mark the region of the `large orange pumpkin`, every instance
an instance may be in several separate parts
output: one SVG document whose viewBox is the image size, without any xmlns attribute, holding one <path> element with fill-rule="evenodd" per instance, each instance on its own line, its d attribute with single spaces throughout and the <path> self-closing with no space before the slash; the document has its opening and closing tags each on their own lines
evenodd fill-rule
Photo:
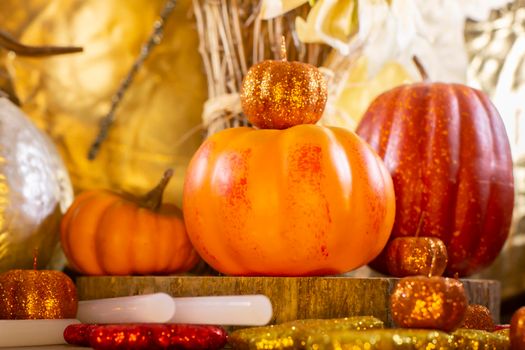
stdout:
<svg viewBox="0 0 525 350">
<path fill-rule="evenodd" d="M 508 235 L 514 203 L 514 191 L 511 152 L 504 125 L 497 111 L 483 92 L 458 84 L 429 83 L 425 82 L 397 87 L 379 96 L 371 105 L 362 119 L 357 131 L 379 154 L 392 176 L 396 193 L 396 218 L 391 238 L 414 235 L 421 221 L 420 235 L 440 238 L 446 244 L 449 257 L 446 274 L 464 276 L 469 275 L 490 264 L 499 253 Z M 375 266 L 384 271 L 379 260 Z"/>
<path fill-rule="evenodd" d="M 180 210 L 173 204 L 162 204 L 162 195 L 172 173 L 168 171 L 159 185 L 142 199 L 102 190 L 87 191 L 79 195 L 64 216 L 61 225 L 61 240 L 64 251 L 72 268 L 83 274 L 96 275 L 167 274 L 188 271 L 198 262 L 198 257 L 187 235 Z"/>
<path fill-rule="evenodd" d="M 299 125 L 283 130 L 258 130 L 246 127 L 227 129 L 213 135 L 202 144 L 190 163 L 186 177 L 183 195 L 184 217 L 190 239 L 203 259 L 219 272 L 232 275 L 259 275 L 292 276 L 342 273 L 366 264 L 377 256 L 388 240 L 394 219 L 395 201 L 391 177 L 378 156 L 355 133 L 339 128 L 326 128 L 313 125 Z"/>
</svg>

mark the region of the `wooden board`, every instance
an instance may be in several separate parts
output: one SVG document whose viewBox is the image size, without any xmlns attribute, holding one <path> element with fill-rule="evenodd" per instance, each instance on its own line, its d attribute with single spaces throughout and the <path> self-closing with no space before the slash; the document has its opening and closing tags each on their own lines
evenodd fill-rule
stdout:
<svg viewBox="0 0 525 350">
<path fill-rule="evenodd" d="M 103 276 L 99 277 L 77 277 L 77 286 L 80 300 L 144 294 L 158 292 L 165 292 L 175 297 L 192 296 L 249 294 L 263 294 L 268 296 L 272 302 L 274 313 L 272 323 L 280 323 L 297 319 L 316 318 L 333 318 L 357 315 L 370 315 L 379 318 L 389 326 L 393 325 L 389 310 L 389 298 L 397 279 L 393 278 L 316 277 L 234 277 L 212 276 L 126 276 L 122 277 Z M 467 280 L 463 280 L 470 303 L 485 305 L 491 310 L 496 322 L 499 322 L 500 294 L 500 285 L 498 281 L 488 280 Z"/>
</svg>

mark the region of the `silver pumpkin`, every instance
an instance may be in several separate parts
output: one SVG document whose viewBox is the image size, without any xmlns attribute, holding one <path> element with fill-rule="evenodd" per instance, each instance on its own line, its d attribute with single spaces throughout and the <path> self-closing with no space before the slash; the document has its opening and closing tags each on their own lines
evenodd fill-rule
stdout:
<svg viewBox="0 0 525 350">
<path fill-rule="evenodd" d="M 67 171 L 53 144 L 23 113 L 19 108 L 5 98 L 0 97 L 0 273 L 15 268 L 31 268 L 33 264 L 33 256 L 36 249 L 38 256 L 38 266 L 43 267 L 47 265 L 56 249 L 59 239 L 59 225 L 62 214 L 72 202 L 73 192 Z"/>
</svg>

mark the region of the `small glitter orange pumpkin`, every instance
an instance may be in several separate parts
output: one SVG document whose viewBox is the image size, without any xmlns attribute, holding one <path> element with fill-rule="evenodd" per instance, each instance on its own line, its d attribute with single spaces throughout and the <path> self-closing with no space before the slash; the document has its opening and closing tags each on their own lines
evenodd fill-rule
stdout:
<svg viewBox="0 0 525 350">
<path fill-rule="evenodd" d="M 400 237 L 393 240 L 387 245 L 386 252 L 386 262 L 388 271 L 392 276 L 399 277 L 415 276 L 419 275 L 432 276 L 438 276 L 442 275 L 446 268 L 448 258 L 445 244 L 439 238 L 425 237 Z"/>
<path fill-rule="evenodd" d="M 76 288 L 72 280 L 62 272 L 49 270 L 11 270 L 0 275 L 0 319 L 47 319 L 76 318 L 78 300 Z"/>
<path fill-rule="evenodd" d="M 400 280 L 397 284 L 391 297 L 391 310 L 393 319 L 398 326 L 405 328 L 413 328 L 434 329 L 446 331 L 452 331 L 458 327 L 463 321 L 468 303 L 463 285 L 460 280 L 441 277 L 420 277 L 407 277 Z"/>
<path fill-rule="evenodd" d="M 473 305 L 468 305 L 463 323 L 462 322 L 461 328 L 481 330 L 492 332 L 495 330 L 495 325 L 490 310 L 486 306 L 475 304 L 471 304 Z"/>
<path fill-rule="evenodd" d="M 272 129 L 283 129 L 302 124 L 314 124 L 321 118 L 327 99 L 327 88 L 325 78 L 316 66 L 300 62 L 288 62 L 285 58 L 285 51 L 282 52 L 283 60 L 266 60 L 255 65 L 250 68 L 243 81 L 241 89 L 241 104 L 244 112 L 250 122 L 259 128 Z"/>
<path fill-rule="evenodd" d="M 511 350 L 525 350 L 525 306 L 520 308 L 516 311 L 512 317 L 510 325 L 510 334 Z"/>
</svg>

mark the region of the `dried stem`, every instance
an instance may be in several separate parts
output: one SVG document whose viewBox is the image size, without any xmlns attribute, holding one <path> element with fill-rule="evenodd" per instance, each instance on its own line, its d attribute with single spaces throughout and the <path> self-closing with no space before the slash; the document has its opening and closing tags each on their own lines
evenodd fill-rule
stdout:
<svg viewBox="0 0 525 350">
<path fill-rule="evenodd" d="M 423 221 L 425 213 L 426 212 L 422 211 L 415 234 L 416 239 L 419 235 L 421 231 L 423 223 Z"/>
<path fill-rule="evenodd" d="M 287 61 L 287 55 L 286 44 L 286 40 L 284 36 L 282 36 L 281 39 L 281 44 L 280 59 L 283 61 Z"/>
<path fill-rule="evenodd" d="M 412 59 L 417 69 L 420 74 L 423 81 L 426 82 L 430 81 L 430 77 L 429 77 L 428 73 L 421 62 L 417 56 L 414 56 Z"/>
<path fill-rule="evenodd" d="M 142 47 L 139 55 L 133 64 L 130 70 L 120 85 L 116 93 L 113 97 L 109 112 L 101 119 L 100 124 L 99 132 L 94 142 L 91 146 L 88 155 L 88 159 L 93 160 L 97 155 L 103 142 L 106 140 L 109 130 L 115 119 L 115 113 L 125 94 L 131 85 L 137 73 L 151 53 L 154 47 L 158 45 L 161 41 L 164 30 L 165 24 L 172 12 L 176 4 L 176 0 L 167 0 L 159 17 L 155 22 L 153 27 L 153 31 Z"/>
<path fill-rule="evenodd" d="M 26 56 L 37 57 L 67 54 L 82 52 L 84 48 L 80 47 L 56 46 L 31 46 L 25 45 L 19 42 L 15 39 L 8 33 L 4 31 L 0 30 L 0 47 L 12 51 L 20 56 Z"/>
<path fill-rule="evenodd" d="M 140 206 L 144 207 L 153 211 L 159 211 L 162 205 L 162 201 L 165 190 L 171 179 L 173 175 L 173 169 L 167 169 L 164 173 L 162 178 L 155 188 L 145 195 L 140 201 Z"/>
<path fill-rule="evenodd" d="M 37 268 L 38 256 L 39 250 L 38 252 L 38 247 L 35 247 L 33 251 L 33 270 L 35 270 L 36 272 Z"/>
</svg>

